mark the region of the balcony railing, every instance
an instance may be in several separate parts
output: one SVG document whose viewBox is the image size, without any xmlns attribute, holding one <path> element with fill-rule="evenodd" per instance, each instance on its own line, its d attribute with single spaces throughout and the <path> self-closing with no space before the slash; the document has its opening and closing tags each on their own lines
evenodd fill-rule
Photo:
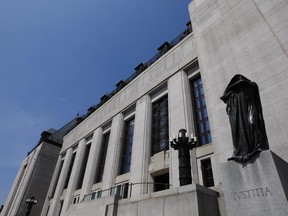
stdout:
<svg viewBox="0 0 288 216">
<path fill-rule="evenodd" d="M 135 185 L 143 185 L 147 186 L 147 194 L 149 190 L 149 186 L 153 185 L 154 187 L 156 186 L 160 187 L 159 186 L 163 188 L 163 190 L 169 189 L 172 185 L 163 183 L 147 182 L 142 182 L 140 183 L 126 183 L 120 184 L 110 188 L 102 190 L 97 190 L 85 195 L 81 202 L 87 202 L 92 200 L 97 199 L 104 197 L 113 196 L 115 195 L 119 197 L 117 198 L 123 199 L 130 198 L 132 194 L 133 187 L 135 187 Z"/>
</svg>

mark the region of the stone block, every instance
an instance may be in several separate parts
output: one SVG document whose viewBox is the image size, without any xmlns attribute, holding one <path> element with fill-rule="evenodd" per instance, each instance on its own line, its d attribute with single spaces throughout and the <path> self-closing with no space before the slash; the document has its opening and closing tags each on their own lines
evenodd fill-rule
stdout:
<svg viewBox="0 0 288 216">
<path fill-rule="evenodd" d="M 154 171 L 160 170 L 164 168 L 164 153 L 165 155 L 164 151 L 162 151 L 154 155 L 153 168 Z"/>
<path fill-rule="evenodd" d="M 137 203 L 125 203 L 127 204 L 118 205 L 118 207 L 117 216 L 133 216 L 137 215 L 138 210 L 138 206 Z"/>
<path fill-rule="evenodd" d="M 64 213 L 64 216 L 77 216 L 81 215 L 90 216 L 94 216 L 95 214 L 98 216 L 110 216 L 115 215 L 115 214 L 117 210 L 117 206 L 114 204 L 118 203 L 118 198 L 115 196 L 109 196 L 111 197 L 106 197 L 99 199 L 93 200 L 89 202 L 83 202 L 76 204 L 70 206 L 69 210 Z"/>
<path fill-rule="evenodd" d="M 144 215 L 155 216 L 173 216 L 177 215 L 186 216 L 219 216 L 219 212 L 218 205 L 217 201 L 218 193 L 202 186 L 196 184 L 192 184 L 176 188 L 162 191 L 152 194 L 150 199 L 139 200 L 138 204 L 138 212 L 134 215 L 140 216 Z M 122 207 L 120 203 L 118 208 L 124 212 L 126 208 L 131 208 L 131 206 L 126 205 Z"/>
<path fill-rule="evenodd" d="M 288 27 L 286 26 L 285 28 L 281 29 L 278 33 L 278 37 L 281 44 L 287 42 L 288 40 L 287 38 L 288 34 Z"/>
<path fill-rule="evenodd" d="M 174 56 L 175 55 L 171 54 L 168 56 L 167 57 L 165 61 L 166 63 L 166 68 L 168 69 L 173 67 L 174 65 Z"/>
<path fill-rule="evenodd" d="M 221 164 L 221 172 L 223 185 L 223 189 L 228 215 L 239 216 L 247 215 L 252 216 L 260 215 L 265 216 L 271 215 L 284 216 L 288 215 L 288 205 L 287 201 L 288 189 L 288 163 L 269 150 L 268 150 L 261 153 L 258 158 L 255 159 L 249 163 L 245 164 L 239 164 L 233 161 L 231 161 Z"/>
<path fill-rule="evenodd" d="M 149 199 L 141 201 L 138 204 L 138 212 L 137 216 L 144 216 L 148 215 L 153 216 L 163 216 L 164 200 L 159 198 L 155 198 L 157 199 Z"/>
</svg>

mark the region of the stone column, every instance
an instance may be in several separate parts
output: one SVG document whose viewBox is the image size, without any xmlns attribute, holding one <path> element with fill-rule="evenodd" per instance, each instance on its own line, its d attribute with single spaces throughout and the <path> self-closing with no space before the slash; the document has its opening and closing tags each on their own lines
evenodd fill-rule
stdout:
<svg viewBox="0 0 288 216">
<path fill-rule="evenodd" d="M 46 216 L 47 210 L 48 210 L 49 202 L 50 198 L 52 198 L 53 189 L 57 183 L 57 176 L 59 172 L 59 177 L 60 177 L 59 169 L 61 168 L 62 158 L 61 154 L 58 158 L 53 175 L 51 181 L 47 195 L 45 199 L 45 202 L 44 202 L 41 214 L 41 216 Z M 59 178 L 58 177 L 58 180 L 59 182 Z"/>
<path fill-rule="evenodd" d="M 13 206 L 12 204 L 15 200 L 17 192 L 22 181 L 25 176 L 26 171 L 27 173 L 28 164 L 30 163 L 31 159 L 31 157 L 27 157 L 29 158 L 25 158 L 25 159 L 22 163 L 20 168 L 15 179 L 10 191 L 3 208 L 1 214 L 2 215 L 7 215 L 9 210 L 10 210 L 11 206 Z M 24 166 L 27 165 L 27 167 Z"/>
<path fill-rule="evenodd" d="M 99 156 L 101 148 L 101 142 L 103 134 L 103 130 L 101 127 L 97 129 L 94 132 L 92 140 L 91 147 L 85 173 L 82 186 L 80 197 L 80 201 L 81 200 L 83 199 L 85 195 L 90 193 L 93 185 L 96 172 L 97 163 Z"/>
<path fill-rule="evenodd" d="M 69 207 L 71 203 L 75 190 L 75 189 L 79 176 L 80 169 L 83 161 L 84 152 L 86 143 L 86 141 L 87 140 L 83 139 L 79 142 L 77 149 L 77 151 L 74 163 L 71 174 L 69 182 L 67 188 L 63 204 L 62 210 L 63 214 Z"/>
<path fill-rule="evenodd" d="M 187 75 L 184 71 L 180 71 L 169 79 L 168 83 L 168 87 L 169 119 L 169 127 L 170 137 L 174 134 L 178 134 L 178 131 L 183 128 L 187 130 L 188 134 L 194 133 L 192 111 L 192 105 L 191 98 L 189 81 Z M 170 184 L 174 187 L 179 187 L 179 175 L 178 164 L 179 166 L 178 157 L 178 152 L 170 147 L 170 180 L 171 180 Z M 191 157 L 191 160 L 196 162 L 192 162 L 192 178 L 193 182 L 198 181 L 196 161 L 196 157 Z"/>
<path fill-rule="evenodd" d="M 25 164 L 27 163 L 25 158 L 25 160 L 22 163 L 20 168 L 15 179 L 13 184 L 11 188 L 8 196 L 3 207 L 2 211 L 0 215 L 7 215 L 7 211 L 8 212 L 15 197 L 16 191 L 18 190 L 19 184 L 19 183 L 23 177 L 25 170 Z"/>
<path fill-rule="evenodd" d="M 150 155 L 151 125 L 151 100 L 149 96 L 145 95 L 137 101 L 135 119 L 132 151 L 131 166 L 130 174 L 131 176 L 130 182 L 135 183 L 148 182 L 148 178 L 149 160 Z M 147 193 L 147 185 L 142 184 L 132 185 L 132 197 Z"/>
<path fill-rule="evenodd" d="M 26 169 L 21 180 L 20 180 L 18 188 L 17 188 L 15 196 L 13 202 L 11 203 L 11 207 L 13 207 L 9 210 L 8 215 L 16 215 L 17 212 L 21 203 L 22 199 L 26 199 L 24 196 L 26 189 L 32 174 L 34 170 L 35 164 L 37 163 L 40 150 L 41 150 L 42 145 L 40 145 L 31 153 L 30 154 L 28 160 Z"/>
<path fill-rule="evenodd" d="M 107 189 L 113 186 L 114 186 L 116 177 L 118 174 L 119 159 L 120 155 L 121 146 L 121 142 L 123 130 L 124 120 L 122 112 L 113 118 L 110 135 L 108 147 L 107 152 L 107 154 L 103 176 L 102 185 L 102 189 Z"/>
<path fill-rule="evenodd" d="M 60 214 L 58 213 L 60 206 L 60 197 L 63 191 L 64 186 L 66 178 L 71 160 L 73 152 L 73 148 L 69 148 L 66 153 L 63 165 L 59 178 L 56 188 L 53 199 L 50 206 L 48 214 L 48 216 L 54 216 Z"/>
</svg>

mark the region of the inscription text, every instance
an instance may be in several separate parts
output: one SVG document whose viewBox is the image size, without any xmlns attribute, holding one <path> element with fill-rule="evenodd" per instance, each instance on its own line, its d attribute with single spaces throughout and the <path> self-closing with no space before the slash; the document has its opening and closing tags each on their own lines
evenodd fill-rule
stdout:
<svg viewBox="0 0 288 216">
<path fill-rule="evenodd" d="M 266 188 L 260 188 L 245 190 L 246 191 L 233 192 L 233 199 L 236 200 L 245 199 L 249 199 L 253 198 L 262 197 L 273 196 L 272 192 L 270 191 L 268 187 L 264 187 Z"/>
</svg>

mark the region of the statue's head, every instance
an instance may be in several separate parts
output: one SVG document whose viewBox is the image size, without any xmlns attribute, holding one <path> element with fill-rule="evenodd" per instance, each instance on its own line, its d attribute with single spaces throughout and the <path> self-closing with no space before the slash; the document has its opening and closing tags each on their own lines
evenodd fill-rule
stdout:
<svg viewBox="0 0 288 216">
<path fill-rule="evenodd" d="M 240 74 L 238 74 L 234 75 L 234 76 L 229 83 L 228 86 L 238 81 L 244 80 L 249 81 L 249 79 L 244 76 Z"/>
<path fill-rule="evenodd" d="M 230 81 L 223 94 L 223 95 L 219 98 L 225 102 L 223 103 L 226 103 L 230 95 L 231 91 L 235 90 L 235 88 L 239 87 L 239 83 L 241 86 L 241 82 L 242 84 L 245 83 L 251 83 L 251 81 L 247 78 L 244 76 L 240 74 L 236 74 Z"/>
</svg>

